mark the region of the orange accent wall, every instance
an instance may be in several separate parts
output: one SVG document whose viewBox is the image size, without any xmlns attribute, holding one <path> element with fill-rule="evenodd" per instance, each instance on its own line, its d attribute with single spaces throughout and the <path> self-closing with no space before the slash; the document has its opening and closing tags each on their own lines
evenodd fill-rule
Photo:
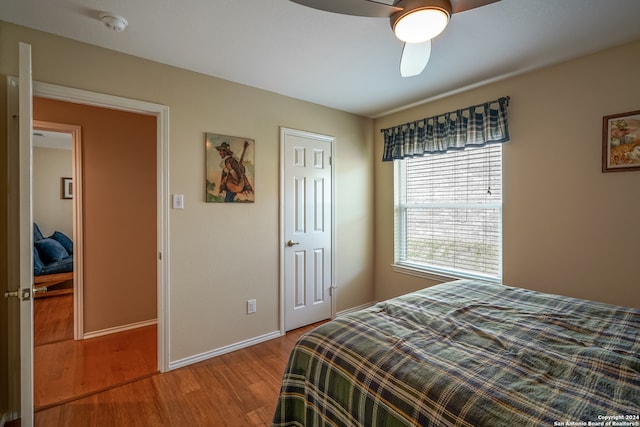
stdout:
<svg viewBox="0 0 640 427">
<path fill-rule="evenodd" d="M 84 331 L 88 333 L 150 320 L 157 318 L 156 291 L 157 240 L 156 173 L 156 117 L 146 115 L 35 97 L 33 104 L 33 119 L 81 126 L 83 174 L 84 294 Z"/>
</svg>

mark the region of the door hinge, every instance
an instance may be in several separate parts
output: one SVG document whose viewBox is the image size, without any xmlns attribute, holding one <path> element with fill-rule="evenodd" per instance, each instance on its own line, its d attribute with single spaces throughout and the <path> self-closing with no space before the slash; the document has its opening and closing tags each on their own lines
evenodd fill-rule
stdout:
<svg viewBox="0 0 640 427">
<path fill-rule="evenodd" d="M 160 260 L 162 260 L 162 253 L 160 252 L 158 253 L 159 259 Z"/>
<path fill-rule="evenodd" d="M 329 156 L 329 165 L 332 166 L 332 156 Z"/>
</svg>

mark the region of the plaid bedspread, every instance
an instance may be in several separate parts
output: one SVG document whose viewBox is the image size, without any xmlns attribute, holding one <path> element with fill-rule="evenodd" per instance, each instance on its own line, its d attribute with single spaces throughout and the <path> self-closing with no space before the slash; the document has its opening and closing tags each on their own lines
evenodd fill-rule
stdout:
<svg viewBox="0 0 640 427">
<path fill-rule="evenodd" d="M 640 426 L 640 309 L 621 307 L 477 281 L 461 280 L 436 286 L 390 300 L 324 324 L 302 336 L 290 356 L 273 420 L 273 426 L 536 426 Z"/>
</svg>

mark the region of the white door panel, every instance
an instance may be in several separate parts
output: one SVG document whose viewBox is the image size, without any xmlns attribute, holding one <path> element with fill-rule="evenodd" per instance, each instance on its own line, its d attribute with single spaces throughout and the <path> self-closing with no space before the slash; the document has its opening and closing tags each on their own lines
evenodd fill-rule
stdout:
<svg viewBox="0 0 640 427">
<path fill-rule="evenodd" d="M 333 177 L 331 163 L 334 138 L 284 128 L 281 133 L 282 185 L 282 222 L 284 317 L 284 329 L 289 330 L 330 318 L 333 314 L 332 288 L 333 284 L 333 246 L 332 207 Z"/>
</svg>

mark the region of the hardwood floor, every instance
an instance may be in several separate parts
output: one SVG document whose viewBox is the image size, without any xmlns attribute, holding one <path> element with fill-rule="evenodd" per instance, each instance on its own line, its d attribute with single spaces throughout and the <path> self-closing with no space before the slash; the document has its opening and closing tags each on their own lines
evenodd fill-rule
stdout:
<svg viewBox="0 0 640 427">
<path fill-rule="evenodd" d="M 59 296 L 34 299 L 34 405 L 36 413 L 47 408 L 149 376 L 157 373 L 157 329 L 154 325 L 95 338 L 77 341 L 73 340 L 73 295 L 59 295 Z"/>
<path fill-rule="evenodd" d="M 34 298 L 34 345 L 35 347 L 50 343 L 66 340 L 73 340 L 73 294 L 52 297 Z"/>
<path fill-rule="evenodd" d="M 166 373 L 156 375 L 36 413 L 35 427 L 66 426 L 239 426 L 269 426 L 273 415 L 282 376 L 290 352 L 296 340 L 305 332 L 319 324 L 315 324 L 288 333 L 283 337 L 272 340 Z"/>
</svg>

